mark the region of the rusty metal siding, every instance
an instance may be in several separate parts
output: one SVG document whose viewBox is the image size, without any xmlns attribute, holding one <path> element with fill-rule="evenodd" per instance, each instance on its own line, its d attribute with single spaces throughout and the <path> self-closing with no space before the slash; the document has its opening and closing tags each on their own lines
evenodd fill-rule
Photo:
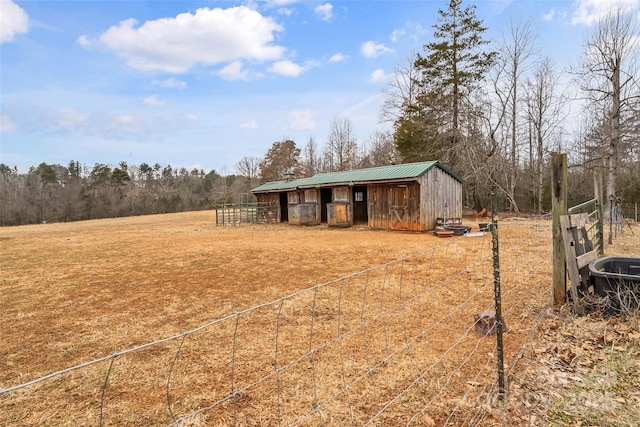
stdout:
<svg viewBox="0 0 640 427">
<path fill-rule="evenodd" d="M 420 186 L 420 208 L 422 213 L 421 224 L 421 228 L 425 230 L 435 229 L 437 218 L 449 217 L 462 218 L 462 184 L 448 173 L 439 168 L 431 168 L 426 174 L 419 178 Z"/>
</svg>

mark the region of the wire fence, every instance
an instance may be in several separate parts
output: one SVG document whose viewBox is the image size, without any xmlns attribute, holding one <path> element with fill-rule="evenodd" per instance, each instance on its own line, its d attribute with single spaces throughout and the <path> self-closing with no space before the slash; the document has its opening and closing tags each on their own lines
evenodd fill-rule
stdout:
<svg viewBox="0 0 640 427">
<path fill-rule="evenodd" d="M 623 202 L 620 204 L 621 210 L 621 214 L 624 219 L 628 219 L 636 222 L 640 222 L 640 213 L 638 203 Z"/>
<path fill-rule="evenodd" d="M 245 202 L 241 203 L 225 203 L 219 204 L 214 207 L 215 219 L 216 226 L 238 226 L 242 224 L 253 223 L 270 223 L 275 224 L 278 220 L 278 207 L 270 202 Z"/>
<path fill-rule="evenodd" d="M 479 425 L 488 419 L 509 426 L 509 411 L 500 410 L 495 338 L 480 332 L 477 314 L 494 308 L 494 263 L 490 233 L 476 233 L 474 237 L 449 238 L 431 249 L 323 284 L 221 318 L 184 333 L 122 351 L 33 380 L 0 390 L 0 425 L 109 425 L 268 426 Z M 502 221 L 499 228 L 502 313 L 506 326 L 503 349 L 506 379 L 537 327 L 543 308 L 550 302 L 551 264 L 551 221 L 542 219 Z"/>
</svg>

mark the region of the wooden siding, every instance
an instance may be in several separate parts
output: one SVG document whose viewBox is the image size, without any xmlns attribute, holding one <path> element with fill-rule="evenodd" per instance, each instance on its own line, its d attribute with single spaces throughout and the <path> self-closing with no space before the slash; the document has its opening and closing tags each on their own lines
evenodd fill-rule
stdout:
<svg viewBox="0 0 640 427">
<path fill-rule="evenodd" d="M 353 221 L 351 213 L 351 205 L 344 203 L 329 203 L 327 206 L 327 223 L 329 226 L 348 227 L 353 225 Z"/>
<path fill-rule="evenodd" d="M 318 201 L 318 191 L 314 189 L 309 190 L 309 189 L 305 190 L 304 191 L 304 202 L 307 203 L 317 203 Z"/>
<path fill-rule="evenodd" d="M 435 228 L 437 218 L 449 217 L 462 218 L 462 184 L 450 175 L 439 168 L 433 168 L 419 179 L 420 185 L 420 208 L 422 213 L 421 222 L 421 226 L 422 230 L 430 230 Z M 445 202 L 447 206 L 445 209 Z"/>
<path fill-rule="evenodd" d="M 349 203 L 351 198 L 350 195 L 350 187 L 335 187 L 333 190 L 333 202 L 340 202 Z"/>
<path fill-rule="evenodd" d="M 276 215 L 275 222 L 281 222 L 280 205 L 279 193 L 264 193 L 260 194 L 256 194 L 256 199 L 258 203 L 265 204 L 269 204 L 274 206 Z"/>
<path fill-rule="evenodd" d="M 373 228 L 399 230 L 421 231 L 420 222 L 419 200 L 420 198 L 420 188 L 418 182 L 409 182 L 400 184 L 372 185 L 368 186 L 368 193 L 367 198 L 369 207 L 368 216 L 368 225 Z"/>
<path fill-rule="evenodd" d="M 317 203 L 299 203 L 301 204 L 290 205 L 288 208 L 288 220 L 289 224 L 298 225 L 316 225 L 321 224 L 317 214 Z"/>
<path fill-rule="evenodd" d="M 366 190 L 366 211 L 369 227 L 380 229 L 416 231 L 427 231 L 436 228 L 437 218 L 447 217 L 462 218 L 462 183 L 438 167 L 434 167 L 415 181 L 398 182 L 394 183 L 359 185 L 358 190 Z M 353 188 L 348 186 L 330 187 L 331 200 L 324 196 L 323 189 L 306 189 L 299 192 L 289 191 L 285 200 L 289 203 L 287 213 L 289 222 L 297 224 L 319 224 L 327 212 L 322 212 L 322 208 L 327 209 L 331 204 L 343 206 L 333 207 L 328 219 L 329 225 L 354 225 Z M 256 193 L 258 202 L 268 202 L 278 206 L 277 220 L 281 223 L 280 193 Z M 307 206 L 295 208 L 298 204 L 307 204 Z M 316 207 L 314 220 L 312 206 Z"/>
<path fill-rule="evenodd" d="M 287 193 L 288 200 L 288 204 L 293 205 L 298 204 L 300 201 L 300 194 L 296 191 L 292 191 Z"/>
</svg>

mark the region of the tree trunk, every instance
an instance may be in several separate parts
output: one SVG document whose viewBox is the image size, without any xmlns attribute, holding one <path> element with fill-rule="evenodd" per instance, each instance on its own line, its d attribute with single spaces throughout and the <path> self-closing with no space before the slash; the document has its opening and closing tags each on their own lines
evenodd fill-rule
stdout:
<svg viewBox="0 0 640 427">
<path fill-rule="evenodd" d="M 607 208 L 604 214 L 606 218 L 611 214 L 612 200 L 616 193 L 616 186 L 618 159 L 618 150 L 620 139 L 620 104 L 621 100 L 620 75 L 620 69 L 619 62 L 617 62 L 612 75 L 612 107 L 610 125 L 610 137 L 609 144 L 607 148 L 607 184 L 606 188 Z"/>
</svg>

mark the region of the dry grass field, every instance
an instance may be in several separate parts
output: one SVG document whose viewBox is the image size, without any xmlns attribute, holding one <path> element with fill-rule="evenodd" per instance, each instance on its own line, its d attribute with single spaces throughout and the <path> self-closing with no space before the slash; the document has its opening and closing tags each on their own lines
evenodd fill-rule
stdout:
<svg viewBox="0 0 640 427">
<path fill-rule="evenodd" d="M 391 425 L 469 425 L 496 422 L 490 408 L 476 400 L 475 389 L 495 393 L 495 340 L 473 333 L 473 315 L 493 305 L 491 235 L 471 238 L 440 239 L 430 234 L 378 231 L 360 227 L 341 229 L 279 225 L 243 225 L 239 227 L 216 227 L 212 211 L 18 227 L 0 229 L 0 290 L 3 308 L 0 312 L 0 389 L 12 387 L 73 366 L 101 358 L 106 360 L 0 396 L 0 425 L 165 425 L 203 408 L 210 408 L 184 420 L 184 425 L 363 425 L 367 423 Z M 500 229 L 503 300 L 508 332 L 505 336 L 505 359 L 510 367 L 535 332 L 541 312 L 550 299 L 550 224 L 546 221 L 504 221 Z M 169 337 L 176 338 L 130 353 L 126 350 Z"/>
</svg>

